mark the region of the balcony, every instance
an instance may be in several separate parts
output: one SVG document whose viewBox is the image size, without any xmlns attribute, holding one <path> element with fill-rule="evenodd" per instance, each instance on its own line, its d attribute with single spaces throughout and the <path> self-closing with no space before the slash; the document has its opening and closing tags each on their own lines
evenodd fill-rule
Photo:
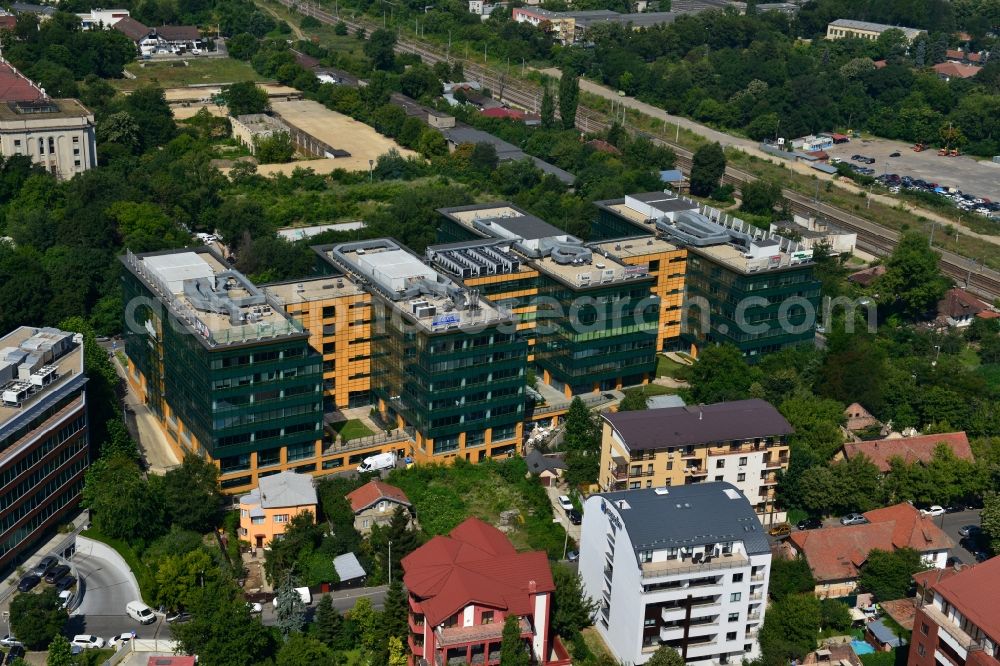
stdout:
<svg viewBox="0 0 1000 666">
<path fill-rule="evenodd" d="M 759 592 L 754 592 L 750 594 L 748 598 L 750 602 L 751 601 L 760 601 L 762 598 L 762 593 L 758 591 Z"/>
<path fill-rule="evenodd" d="M 424 645 L 422 637 L 418 638 L 411 634 L 408 638 L 408 646 L 411 653 L 415 655 L 422 655 L 424 650 Z"/>
<path fill-rule="evenodd" d="M 759 483 L 763 486 L 768 486 L 777 484 L 778 480 L 777 478 L 777 474 L 773 473 L 770 474 L 762 475 Z"/>
<path fill-rule="evenodd" d="M 764 574 L 762 573 L 757 573 L 759 574 L 754 574 L 750 577 L 751 582 L 763 582 L 765 578 Z"/>
<path fill-rule="evenodd" d="M 952 648 L 963 660 L 967 658 L 970 650 L 982 649 L 982 644 L 976 641 L 968 634 L 959 627 L 939 609 L 932 604 L 926 604 L 921 607 L 925 613 L 939 628 L 938 637 L 944 644 Z"/>
<path fill-rule="evenodd" d="M 787 457 L 781 457 L 765 460 L 763 466 L 765 470 L 776 470 L 786 467 L 790 459 L 786 456 Z"/>
<path fill-rule="evenodd" d="M 408 625 L 410 629 L 413 633 L 419 634 L 423 634 L 425 627 L 423 616 L 420 616 L 419 619 L 415 617 L 415 615 L 411 613 L 408 617 Z"/>
<path fill-rule="evenodd" d="M 695 572 L 700 573 L 710 571 L 729 569 L 748 566 L 750 561 L 741 553 L 732 553 L 714 557 L 706 558 L 700 562 L 695 562 L 688 558 L 642 563 L 642 578 L 653 578 Z"/>
<path fill-rule="evenodd" d="M 685 475 L 694 477 L 699 476 L 705 476 L 709 473 L 707 469 L 703 467 L 685 467 L 684 470 Z"/>
<path fill-rule="evenodd" d="M 435 630 L 438 647 L 445 648 L 452 646 L 457 646 L 501 641 L 504 626 L 503 622 L 490 624 L 467 627 L 457 627 L 439 628 Z M 525 618 L 520 618 L 522 638 L 531 638 L 534 634 L 533 625 Z"/>
<path fill-rule="evenodd" d="M 617 481 L 626 481 L 629 477 L 628 471 L 627 467 L 616 467 L 610 470 L 610 474 L 613 479 Z"/>
<path fill-rule="evenodd" d="M 702 453 L 698 449 L 694 449 L 690 451 L 681 451 L 680 456 L 681 460 L 698 459 L 702 457 Z"/>
</svg>

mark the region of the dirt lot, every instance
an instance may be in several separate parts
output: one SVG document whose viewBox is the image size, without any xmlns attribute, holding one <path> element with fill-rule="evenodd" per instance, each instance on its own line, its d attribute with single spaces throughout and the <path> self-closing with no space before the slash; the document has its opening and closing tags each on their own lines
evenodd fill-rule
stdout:
<svg viewBox="0 0 1000 666">
<path fill-rule="evenodd" d="M 401 147 L 391 139 L 383 136 L 367 125 L 331 110 L 318 103 L 306 100 L 284 101 L 272 100 L 271 108 L 294 126 L 335 148 L 347 150 L 352 156 L 333 160 L 313 160 L 300 164 L 321 172 L 339 168 L 351 170 L 369 169 L 368 159 L 374 160 L 394 148 L 405 157 L 417 155 L 412 151 Z M 283 171 L 293 169 L 294 165 L 275 165 Z M 274 168 L 269 166 L 261 169 L 261 173 Z"/>
<path fill-rule="evenodd" d="M 1000 200 L 1000 164 L 978 162 L 970 157 L 939 157 L 935 148 L 918 153 L 912 151 L 912 145 L 881 139 L 855 139 L 848 143 L 836 145 L 825 152 L 849 162 L 852 155 L 859 154 L 876 159 L 875 163 L 867 166 L 876 170 L 874 175 L 885 173 L 906 175 L 947 186 L 957 187 L 964 192 L 987 197 L 993 200 Z M 894 158 L 888 157 L 892 152 L 899 152 L 901 156 Z"/>
</svg>

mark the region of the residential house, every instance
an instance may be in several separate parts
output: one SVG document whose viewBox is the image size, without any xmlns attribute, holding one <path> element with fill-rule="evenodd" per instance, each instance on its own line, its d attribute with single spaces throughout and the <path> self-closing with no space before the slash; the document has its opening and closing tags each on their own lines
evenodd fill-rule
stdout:
<svg viewBox="0 0 1000 666">
<path fill-rule="evenodd" d="M 130 12 L 126 9 L 103 9 L 97 8 L 85 13 L 77 13 L 81 20 L 81 29 L 86 30 L 110 28 L 123 18 L 130 17 Z"/>
<path fill-rule="evenodd" d="M 354 525 L 356 530 L 363 535 L 369 534 L 374 525 L 388 526 L 397 508 L 402 507 L 405 511 L 408 518 L 411 514 L 412 505 L 404 492 L 399 488 L 378 480 L 372 480 L 351 492 L 346 497 L 355 515 Z"/>
<path fill-rule="evenodd" d="M 857 432 L 875 426 L 881 426 L 881 424 L 872 414 L 859 403 L 855 402 L 848 406 L 845 410 L 844 414 L 846 418 L 846 429 L 851 432 Z"/>
<path fill-rule="evenodd" d="M 771 559 L 770 543 L 747 498 L 731 483 L 716 482 L 675 487 L 662 487 L 590 495 L 585 502 L 580 543 L 579 571 L 586 595 L 599 604 L 594 625 L 618 663 L 644 664 L 662 644 L 676 649 L 686 664 L 721 664 L 752 660 L 759 655 L 757 634 L 764 620 Z"/>
<path fill-rule="evenodd" d="M 570 657 L 551 628 L 550 615 L 554 585 L 546 553 L 541 551 L 517 552 L 506 536 L 496 528 L 476 518 L 469 518 L 445 536 L 439 535 L 402 559 L 404 582 L 409 594 L 409 664 L 498 664 L 505 619 L 512 614 L 518 617 L 525 646 L 535 663 L 547 666 L 570 666 Z"/>
<path fill-rule="evenodd" d="M 848 281 L 863 287 L 869 286 L 877 280 L 881 276 L 885 274 L 886 270 L 884 265 L 880 264 L 864 269 L 860 270 L 848 276 Z"/>
<path fill-rule="evenodd" d="M 567 467 L 561 456 L 557 455 L 546 455 L 536 449 L 532 449 L 525 458 L 529 473 L 538 478 L 541 484 L 546 487 L 554 485 L 558 483 Z"/>
<path fill-rule="evenodd" d="M 51 18 L 57 10 L 55 6 L 49 5 L 44 5 L 22 2 L 14 2 L 10 4 L 10 9 L 15 15 L 26 14 L 31 14 L 37 17 L 38 21 L 42 22 Z"/>
<path fill-rule="evenodd" d="M 897 30 L 902 31 L 906 38 L 907 42 L 912 43 L 915 38 L 926 31 L 917 29 L 849 19 L 838 19 L 828 24 L 826 39 L 856 38 L 861 39 L 876 40 L 885 32 L 889 30 Z"/>
<path fill-rule="evenodd" d="M 537 7 L 517 7 L 512 10 L 512 19 L 519 23 L 526 23 L 544 30 L 552 35 L 553 39 L 565 45 L 574 43 L 576 22 L 574 17 L 568 15 L 564 12 L 551 11 Z"/>
<path fill-rule="evenodd" d="M 964 665 L 987 666 L 1000 666 L 1000 615 L 997 611 L 997 592 L 1000 588 L 1000 556 L 971 567 L 966 567 L 941 580 L 918 579 L 919 573 L 913 577 L 918 583 L 918 606 L 907 663 L 912 666 L 960 666 Z"/>
<path fill-rule="evenodd" d="M 126 16 L 119 19 L 112 27 L 121 32 L 135 42 L 139 51 L 143 55 L 151 55 L 155 53 L 177 53 L 196 48 L 200 45 L 200 34 L 196 26 L 171 26 L 149 27 L 130 17 Z"/>
<path fill-rule="evenodd" d="M 877 651 L 884 652 L 899 648 L 907 644 L 905 639 L 901 636 L 885 622 L 885 618 L 880 618 L 865 625 L 865 638 L 867 642 L 875 647 Z"/>
<path fill-rule="evenodd" d="M 890 471 L 892 459 L 900 458 L 907 464 L 921 463 L 926 464 L 931 461 L 938 446 L 943 445 L 950 449 L 957 459 L 971 461 L 975 460 L 965 431 L 907 437 L 901 437 L 869 441 L 846 442 L 839 457 L 850 459 L 863 455 L 873 462 L 883 474 Z"/>
<path fill-rule="evenodd" d="M 312 476 L 288 471 L 259 478 L 258 487 L 239 499 L 240 517 L 240 536 L 252 543 L 255 548 L 265 547 L 276 538 L 280 538 L 291 518 L 301 513 L 309 513 L 315 521 L 318 502 Z"/>
<path fill-rule="evenodd" d="M 966 291 L 958 288 L 952 288 L 947 291 L 942 299 L 937 305 L 938 318 L 947 323 L 949 327 L 962 328 L 969 326 L 980 313 L 989 311 L 989 306 Z"/>
<path fill-rule="evenodd" d="M 602 439 L 600 469 L 598 482 L 602 491 L 662 487 L 673 487 L 708 481 L 725 481 L 733 484 L 752 502 L 761 522 L 768 525 L 784 521 L 786 513 L 777 507 L 774 497 L 777 472 L 788 467 L 789 459 L 787 437 L 794 432 L 792 425 L 771 405 L 760 398 L 713 404 L 602 414 Z"/>
<path fill-rule="evenodd" d="M 965 79 L 975 77 L 983 67 L 974 65 L 950 61 L 936 64 L 931 68 L 944 80 L 949 81 L 952 79 Z"/>
<path fill-rule="evenodd" d="M 959 49 L 948 49 L 945 53 L 945 59 L 950 62 L 965 63 L 976 65 L 981 65 L 984 61 L 986 56 L 991 55 L 987 52 L 976 52 Z"/>
<path fill-rule="evenodd" d="M 864 513 L 869 523 L 859 525 L 841 526 L 793 532 L 782 546 L 788 555 L 805 557 L 816 582 L 814 593 L 818 598 L 835 598 L 849 595 L 855 591 L 859 574 L 872 550 L 894 551 L 903 548 L 911 548 L 919 552 L 927 565 L 939 568 L 945 567 L 949 549 L 955 544 L 929 517 L 923 517 L 918 510 L 907 502 Z"/>
</svg>

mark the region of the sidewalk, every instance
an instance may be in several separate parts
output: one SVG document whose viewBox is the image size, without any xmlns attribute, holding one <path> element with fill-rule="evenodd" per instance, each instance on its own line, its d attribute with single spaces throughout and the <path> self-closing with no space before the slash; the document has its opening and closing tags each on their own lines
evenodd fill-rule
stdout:
<svg viewBox="0 0 1000 666">
<path fill-rule="evenodd" d="M 112 363 L 125 387 L 125 405 L 131 409 L 131 413 L 126 415 L 126 425 L 131 435 L 136 440 L 151 473 L 161 475 L 179 465 L 180 462 L 159 426 L 156 418 L 134 392 L 127 378 L 127 371 L 121 364 L 117 354 L 111 353 Z"/>
</svg>

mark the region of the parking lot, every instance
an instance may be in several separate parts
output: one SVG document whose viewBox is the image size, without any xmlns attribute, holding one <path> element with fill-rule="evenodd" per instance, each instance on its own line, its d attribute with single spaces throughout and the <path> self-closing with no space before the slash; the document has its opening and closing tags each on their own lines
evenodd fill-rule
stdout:
<svg viewBox="0 0 1000 666">
<path fill-rule="evenodd" d="M 1000 165 L 989 162 L 979 162 L 966 156 L 952 157 L 938 156 L 936 149 L 929 149 L 919 153 L 912 150 L 912 144 L 882 139 L 854 139 L 850 142 L 835 145 L 825 151 L 833 158 L 838 158 L 850 164 L 852 155 L 859 154 L 875 159 L 875 163 L 867 166 L 874 169 L 875 177 L 884 173 L 894 173 L 937 183 L 943 186 L 957 187 L 963 191 L 996 201 L 1000 199 Z M 899 157 L 892 158 L 888 156 L 896 152 L 900 153 Z"/>
</svg>

